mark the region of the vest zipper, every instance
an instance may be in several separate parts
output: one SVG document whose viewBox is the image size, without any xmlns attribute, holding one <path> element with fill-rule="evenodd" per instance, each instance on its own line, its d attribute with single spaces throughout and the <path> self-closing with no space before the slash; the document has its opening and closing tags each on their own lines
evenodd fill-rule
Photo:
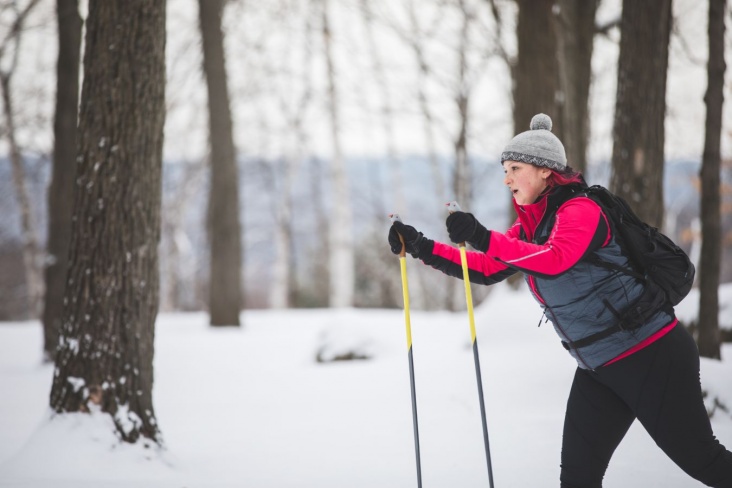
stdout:
<svg viewBox="0 0 732 488">
<path fill-rule="evenodd" d="M 559 331 L 567 343 L 571 343 L 567 334 L 557 319 L 552 309 L 548 306 L 538 290 L 538 284 L 533 276 L 529 276 L 529 284 L 532 291 L 539 300 L 544 306 L 544 315 L 548 310 L 554 325 Z M 577 358 L 585 368 L 591 371 L 595 370 L 589 366 L 584 359 L 578 349 L 575 349 L 577 356 Z"/>
</svg>

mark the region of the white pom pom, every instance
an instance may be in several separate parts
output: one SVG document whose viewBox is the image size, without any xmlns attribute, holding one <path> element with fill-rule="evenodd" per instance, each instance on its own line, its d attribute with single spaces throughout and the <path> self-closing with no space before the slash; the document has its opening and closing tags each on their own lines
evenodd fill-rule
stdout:
<svg viewBox="0 0 732 488">
<path fill-rule="evenodd" d="M 537 130 L 542 129 L 546 130 L 551 131 L 552 127 L 552 121 L 550 117 L 545 114 L 541 113 L 534 116 L 531 121 L 530 126 L 530 130 Z"/>
</svg>

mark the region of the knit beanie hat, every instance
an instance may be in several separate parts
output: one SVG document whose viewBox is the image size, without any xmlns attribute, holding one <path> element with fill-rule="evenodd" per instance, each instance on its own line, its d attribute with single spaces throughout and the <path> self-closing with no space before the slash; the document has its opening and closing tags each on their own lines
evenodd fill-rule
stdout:
<svg viewBox="0 0 732 488">
<path fill-rule="evenodd" d="M 530 129 L 515 136 L 506 146 L 501 156 L 501 163 L 508 160 L 521 162 L 560 171 L 566 168 L 567 163 L 564 146 L 556 136 L 551 133 L 552 121 L 548 115 L 541 113 L 533 117 L 530 124 Z"/>
</svg>

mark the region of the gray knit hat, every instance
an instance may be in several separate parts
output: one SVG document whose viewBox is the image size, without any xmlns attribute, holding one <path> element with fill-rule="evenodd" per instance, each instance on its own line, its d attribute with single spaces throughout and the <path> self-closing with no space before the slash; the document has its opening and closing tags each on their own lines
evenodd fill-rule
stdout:
<svg viewBox="0 0 732 488">
<path fill-rule="evenodd" d="M 566 168 L 567 163 L 564 146 L 556 136 L 551 133 L 552 121 L 548 115 L 541 113 L 533 117 L 530 124 L 530 129 L 515 136 L 506 146 L 501 156 L 501 163 L 508 160 L 521 162 L 560 171 Z"/>
</svg>

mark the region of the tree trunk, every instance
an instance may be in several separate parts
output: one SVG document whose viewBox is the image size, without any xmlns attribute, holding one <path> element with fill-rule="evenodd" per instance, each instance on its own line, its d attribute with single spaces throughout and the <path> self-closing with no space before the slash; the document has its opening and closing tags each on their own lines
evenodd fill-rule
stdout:
<svg viewBox="0 0 732 488">
<path fill-rule="evenodd" d="M 599 0 L 558 0 L 559 10 L 556 23 L 557 30 L 558 54 L 562 107 L 562 141 L 565 147 L 568 165 L 579 171 L 586 172 L 587 164 L 586 160 L 589 131 L 588 103 L 591 80 L 591 63 L 595 25 L 595 14 Z"/>
<path fill-rule="evenodd" d="M 200 26 L 203 44 L 203 64 L 208 89 L 210 154 L 211 160 L 211 182 L 208 207 L 208 226 L 210 249 L 209 308 L 211 325 L 238 325 L 242 296 L 242 254 L 238 173 L 225 65 L 224 38 L 221 25 L 224 4 L 223 0 L 199 0 L 200 16 Z"/>
<path fill-rule="evenodd" d="M 59 48 L 57 68 L 57 88 L 54 127 L 54 150 L 51 182 L 48 191 L 48 222 L 47 255 L 45 262 L 45 295 L 43 315 L 44 345 L 44 357 L 50 361 L 54 359 L 61 327 L 63 310 L 63 300 L 66 281 L 74 190 L 74 182 L 76 175 L 76 149 L 80 54 L 82 21 L 78 12 L 78 0 L 57 0 L 57 11 Z"/>
<path fill-rule="evenodd" d="M 616 108 L 614 121 L 611 190 L 629 202 L 641 219 L 653 226 L 660 227 L 663 221 L 664 206 L 663 193 L 664 155 L 664 130 L 666 85 L 668 61 L 668 51 L 671 21 L 671 0 L 651 0 L 640 2 L 633 0 L 624 0 L 621 24 L 621 36 L 618 69 Z"/>
<path fill-rule="evenodd" d="M 38 229 L 33 214 L 31 202 L 25 183 L 24 159 L 17 141 L 13 101 L 11 90 L 11 73 L 1 73 L 0 78 L 0 87 L 5 115 L 6 127 L 6 135 L 9 147 L 13 181 L 20 211 L 23 267 L 25 274 L 25 281 L 28 303 L 28 311 L 31 318 L 37 318 L 42 294 L 42 283 L 40 274 Z"/>
<path fill-rule="evenodd" d="M 161 249 L 162 253 L 161 266 L 162 279 L 160 311 L 192 310 L 200 301 L 194 298 L 198 272 L 198 260 L 189 236 L 185 232 L 186 218 L 189 214 L 190 206 L 196 202 L 196 195 L 206 179 L 208 168 L 203 160 L 197 160 L 177 163 L 181 168 L 181 173 L 178 177 L 164 180 L 169 186 L 163 186 L 162 214 L 162 236 Z"/>
<path fill-rule="evenodd" d="M 298 303 L 304 306 L 327 306 L 331 279 L 329 272 L 330 241 L 329 236 L 329 217 L 324 200 L 325 191 L 323 181 L 328 175 L 328 169 L 324 167 L 323 162 L 316 157 L 311 160 L 309 171 L 309 185 L 311 194 L 312 208 L 314 215 L 314 230 L 319 241 L 308 260 L 311 264 L 309 283 L 304 283 L 305 286 L 298 287 L 299 292 Z"/>
<path fill-rule="evenodd" d="M 293 209 L 292 198 L 292 189 L 296 167 L 293 156 L 285 156 L 280 163 L 281 169 L 277 171 L 281 176 L 281 182 L 276 203 L 276 225 L 273 235 L 276 257 L 272 267 L 273 271 L 272 284 L 270 291 L 270 308 L 280 309 L 289 308 L 292 302 L 292 270 L 294 269 L 293 236 L 292 228 L 293 224 L 292 213 Z"/>
<path fill-rule="evenodd" d="M 436 200 L 438 203 L 435 207 L 439 218 L 444 214 L 444 203 L 448 201 L 447 187 L 442 174 L 436 148 L 435 120 L 428 97 L 427 85 L 430 75 L 430 70 L 426 54 L 423 48 L 423 34 L 415 9 L 414 0 L 408 0 L 408 13 L 411 31 L 408 37 L 410 46 L 415 56 L 418 68 L 417 96 L 420 112 L 422 116 L 422 129 L 424 136 L 424 142 L 428 157 L 432 175 Z"/>
<path fill-rule="evenodd" d="M 332 198 L 329 223 L 329 238 L 330 242 L 329 261 L 330 283 L 329 306 L 334 307 L 353 307 L 355 279 L 351 202 L 349 196 L 349 186 L 341 146 L 340 133 L 339 103 L 336 82 L 336 75 L 332 51 L 332 41 L 329 17 L 329 0 L 322 0 L 322 28 L 327 68 L 328 96 L 328 108 L 330 120 L 333 151 L 330 174 Z"/>
<path fill-rule="evenodd" d="M 462 17 L 462 25 L 460 31 L 460 39 L 458 45 L 458 60 L 457 87 L 454 99 L 459 117 L 459 128 L 453 144 L 455 152 L 455 162 L 453 178 L 453 189 L 456 200 L 467 208 L 471 208 L 472 189 L 470 184 L 472 177 L 469 166 L 467 144 L 469 117 L 470 88 L 467 81 L 468 63 L 467 58 L 468 42 L 468 32 L 470 25 L 469 15 L 463 1 L 459 1 L 459 6 Z"/>
<path fill-rule="evenodd" d="M 387 154 L 386 162 L 392 182 L 388 190 L 393 195 L 396 209 L 400 212 L 406 213 L 408 210 L 404 193 L 403 174 L 401 164 L 397 156 L 394 125 L 394 111 L 392 105 L 389 85 L 383 60 L 376 43 L 376 35 L 374 31 L 374 16 L 371 4 L 372 0 L 360 0 L 360 6 L 367 36 L 367 43 L 371 60 L 371 66 L 376 84 L 381 98 L 380 118 L 382 130 L 385 138 Z M 384 219 L 384 214 L 381 210 L 381 207 L 377 207 L 380 217 Z M 383 193 L 376 196 L 383 201 Z M 378 175 L 378 165 L 373 171 Z"/>
<path fill-rule="evenodd" d="M 706 107 L 705 140 L 701 171 L 701 210 L 702 239 L 699 285 L 700 289 L 698 343 L 700 355 L 704 357 L 721 359 L 720 343 L 721 339 L 718 319 L 719 307 L 718 291 L 720 282 L 722 236 L 721 235 L 721 192 L 720 188 L 722 116 L 724 99 L 724 78 L 726 67 L 724 56 L 724 50 L 726 4 L 726 0 L 710 0 L 708 34 L 709 49 L 708 70 L 708 86 L 705 98 Z"/>
<path fill-rule="evenodd" d="M 516 65 L 512 70 L 514 86 L 514 134 L 529 130 L 530 121 L 535 114 L 544 113 L 550 116 L 553 122 L 552 133 L 563 140 L 563 129 L 561 108 L 558 102 L 559 84 L 559 70 L 557 56 L 557 42 L 554 15 L 552 11 L 555 0 L 516 0 L 519 7 L 517 28 L 518 48 L 518 57 Z"/>
<path fill-rule="evenodd" d="M 165 0 L 106 0 L 89 3 L 80 114 L 77 177 L 77 189 L 74 201 L 70 247 L 71 251 L 62 329 L 49 405 L 58 413 L 100 411 L 112 416 L 120 439 L 134 443 L 142 437 L 160 443 L 160 434 L 152 403 L 154 335 L 154 326 L 159 300 L 158 246 L 160 238 L 161 185 L 165 81 Z"/>
<path fill-rule="evenodd" d="M 28 15 L 38 4 L 38 0 L 32 0 L 21 10 L 16 12 L 16 16 L 8 27 L 9 32 L 0 46 L 0 58 L 9 59 L 0 70 L 0 89 L 6 125 L 4 132 L 8 143 L 13 182 L 20 211 L 23 268 L 25 275 L 25 283 L 27 295 L 28 310 L 30 317 L 37 318 L 40 312 L 40 302 L 43 292 L 43 285 L 39 260 L 39 248 L 38 229 L 34 220 L 30 196 L 25 185 L 25 173 L 23 157 L 16 135 L 17 130 L 12 89 L 12 79 L 18 64 L 21 40 L 25 21 Z"/>
<path fill-rule="evenodd" d="M 272 268 L 273 277 L 269 297 L 269 303 L 272 308 L 289 308 L 297 301 L 296 282 L 297 268 L 294 233 L 294 210 L 293 193 L 299 167 L 303 162 L 307 153 L 308 137 L 306 125 L 306 116 L 313 100 L 313 83 L 311 77 L 313 58 L 313 37 L 314 31 L 310 13 L 311 5 L 305 4 L 302 11 L 297 11 L 293 14 L 304 20 L 303 38 L 291 39 L 299 32 L 295 29 L 288 32 L 288 45 L 295 45 L 303 50 L 288 50 L 286 57 L 280 61 L 287 66 L 293 66 L 293 56 L 302 55 L 300 71 L 295 70 L 287 75 L 289 82 L 287 87 L 280 89 L 279 106 L 287 122 L 286 139 L 292 143 L 285 146 L 283 159 L 275 166 L 276 177 L 272 181 L 280 181 L 279 191 L 275 184 L 274 189 L 280 197 L 275 200 L 276 214 L 276 226 L 273 238 L 275 257 Z M 295 90 L 295 86 L 302 87 Z"/>
</svg>

